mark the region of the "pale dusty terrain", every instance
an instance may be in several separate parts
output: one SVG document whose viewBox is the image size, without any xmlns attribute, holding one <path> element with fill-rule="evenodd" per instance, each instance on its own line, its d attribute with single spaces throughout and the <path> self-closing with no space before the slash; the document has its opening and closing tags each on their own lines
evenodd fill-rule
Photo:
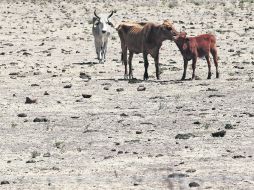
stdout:
<svg viewBox="0 0 254 190">
<path fill-rule="evenodd" d="M 254 20 L 254 4 L 224 3 L 197 4 L 181 1 L 178 5 L 157 1 L 93 1 L 55 1 L 50 2 L 42 1 L 0 1 L 0 92 L 0 173 L 1 189 L 103 189 L 118 190 L 141 189 L 145 190 L 160 189 L 229 189 L 254 189 Z M 197 74 L 201 80 L 187 81 L 179 81 L 183 71 L 183 60 L 174 42 L 165 41 L 161 49 L 160 60 L 162 71 L 161 80 L 156 80 L 153 61 L 150 57 L 149 81 L 142 81 L 144 69 L 141 55 L 134 55 L 133 63 L 134 75 L 138 80 L 131 83 L 123 79 L 124 68 L 120 60 L 120 41 L 115 30 L 110 40 L 106 64 L 97 64 L 91 28 L 91 24 L 94 8 L 104 12 L 116 9 L 117 13 L 111 18 L 116 27 L 122 20 L 151 21 L 160 23 L 165 19 L 172 20 L 177 30 L 184 30 L 191 36 L 211 32 L 217 36 L 221 79 L 215 79 L 214 73 L 211 80 L 207 80 L 207 66 L 204 59 L 199 59 L 197 65 Z M 224 137 L 212 137 L 212 133 L 223 130 L 227 131 Z M 25 104 L 26 97 L 38 99 L 36 104 Z M 189 134 L 189 139 L 176 139 L 177 134 Z M 91 80 L 79 78 L 81 72 L 91 76 Z M 34 122 L 35 117 L 46 118 L 46 122 Z M 189 188 L 191 182 L 199 183 L 199 187 Z M 146 91 L 136 91 L 140 85 L 146 87 Z M 191 63 L 186 77 L 191 78 Z M 83 98 L 81 94 L 90 94 L 92 98 Z M 211 70 L 215 73 L 214 64 Z M 63 88 L 71 84 L 71 88 Z M 22 112 L 24 117 L 18 117 Z"/>
</svg>

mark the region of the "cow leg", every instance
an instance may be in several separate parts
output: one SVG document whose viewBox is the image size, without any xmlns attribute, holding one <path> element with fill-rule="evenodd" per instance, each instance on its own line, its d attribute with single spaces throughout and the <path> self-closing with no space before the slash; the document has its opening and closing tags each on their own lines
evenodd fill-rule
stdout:
<svg viewBox="0 0 254 190">
<path fill-rule="evenodd" d="M 144 65 L 145 69 L 144 76 L 144 80 L 147 80 L 149 78 L 148 73 L 148 68 L 149 64 L 148 59 L 148 54 L 147 53 L 143 53 Z"/>
<path fill-rule="evenodd" d="M 122 47 L 122 61 L 125 67 L 124 79 L 128 79 L 128 76 L 127 71 L 128 73 L 127 68 L 127 48 L 123 46 Z"/>
<path fill-rule="evenodd" d="M 186 59 L 184 59 L 184 69 L 183 74 L 181 80 L 185 80 L 186 76 L 186 72 L 188 64 L 188 60 Z"/>
<path fill-rule="evenodd" d="M 211 66 L 209 54 L 205 56 L 208 66 L 208 75 L 207 79 L 211 79 L 211 74 L 212 76 L 211 71 Z"/>
<path fill-rule="evenodd" d="M 102 58 L 105 63 L 106 60 L 107 46 L 107 44 L 109 42 L 106 41 L 104 42 L 103 53 L 103 57 Z"/>
<path fill-rule="evenodd" d="M 216 78 L 219 78 L 218 62 L 217 51 L 216 49 L 211 49 L 211 53 L 213 57 L 214 62 L 216 69 Z"/>
<path fill-rule="evenodd" d="M 194 57 L 192 60 L 192 69 L 193 71 L 192 76 L 192 80 L 195 79 L 195 71 L 196 67 L 197 57 Z"/>
<path fill-rule="evenodd" d="M 154 59 L 155 63 L 156 72 L 156 76 L 159 81 L 160 78 L 160 73 L 159 60 L 159 52 L 158 52 Z"/>
<path fill-rule="evenodd" d="M 133 52 L 129 51 L 129 57 L 128 61 L 129 67 L 129 79 L 132 79 L 133 77 L 132 68 L 132 64 Z"/>
</svg>

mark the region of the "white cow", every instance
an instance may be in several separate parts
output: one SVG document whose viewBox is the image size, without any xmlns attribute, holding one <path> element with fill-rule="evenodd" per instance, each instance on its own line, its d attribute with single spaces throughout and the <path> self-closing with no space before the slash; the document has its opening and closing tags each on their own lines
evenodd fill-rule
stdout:
<svg viewBox="0 0 254 190">
<path fill-rule="evenodd" d="M 94 11 L 93 26 L 92 30 L 95 42 L 95 46 L 97 55 L 97 59 L 99 60 L 99 63 L 104 63 L 106 60 L 106 55 L 108 39 L 110 35 L 111 31 L 111 27 L 113 27 L 113 25 L 109 20 L 109 19 L 115 12 L 116 11 L 112 11 L 109 15 L 102 15 L 98 16 L 96 13 L 96 11 Z"/>
</svg>

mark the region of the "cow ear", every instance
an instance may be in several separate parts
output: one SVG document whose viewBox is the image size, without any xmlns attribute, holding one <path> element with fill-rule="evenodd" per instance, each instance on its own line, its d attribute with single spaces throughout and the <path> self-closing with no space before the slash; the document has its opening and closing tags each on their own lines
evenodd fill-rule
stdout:
<svg viewBox="0 0 254 190">
<path fill-rule="evenodd" d="M 114 26 L 112 22 L 108 21 L 108 24 L 112 27 L 114 28 Z"/>
</svg>

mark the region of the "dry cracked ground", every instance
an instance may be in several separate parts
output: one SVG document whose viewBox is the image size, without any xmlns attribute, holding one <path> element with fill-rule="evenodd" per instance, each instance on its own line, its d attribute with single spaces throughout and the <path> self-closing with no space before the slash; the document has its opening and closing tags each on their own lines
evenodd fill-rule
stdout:
<svg viewBox="0 0 254 190">
<path fill-rule="evenodd" d="M 244 1 L 199 1 L 195 0 L 179 1 L 144 1 L 140 0 L 130 1 L 83 1 L 79 0 L 67 1 L 13 1 L 0 1 L 0 88 L 1 92 L 0 101 L 0 177 L 0 189 L 108 189 L 113 190 L 148 189 L 206 189 L 221 190 L 254 189 L 254 65 L 254 3 Z M 115 30 L 110 38 L 106 64 L 97 64 L 91 27 L 91 21 L 95 7 L 100 12 L 118 11 L 111 19 L 116 27 L 122 20 L 149 21 L 160 23 L 165 19 L 171 19 L 178 31 L 185 31 L 191 36 L 209 32 L 215 34 L 218 42 L 220 79 L 215 79 L 214 73 L 211 80 L 207 80 L 207 66 L 204 59 L 199 59 L 197 65 L 198 80 L 180 81 L 183 70 L 183 63 L 181 55 L 175 44 L 169 40 L 164 42 L 160 52 L 161 80 L 155 80 L 155 67 L 150 56 L 149 81 L 142 81 L 144 69 L 141 55 L 134 55 L 133 63 L 135 80 L 123 80 L 124 69 L 120 59 L 120 41 Z M 191 63 L 188 69 L 187 78 L 191 78 Z M 212 72 L 216 73 L 213 65 Z"/>
</svg>

